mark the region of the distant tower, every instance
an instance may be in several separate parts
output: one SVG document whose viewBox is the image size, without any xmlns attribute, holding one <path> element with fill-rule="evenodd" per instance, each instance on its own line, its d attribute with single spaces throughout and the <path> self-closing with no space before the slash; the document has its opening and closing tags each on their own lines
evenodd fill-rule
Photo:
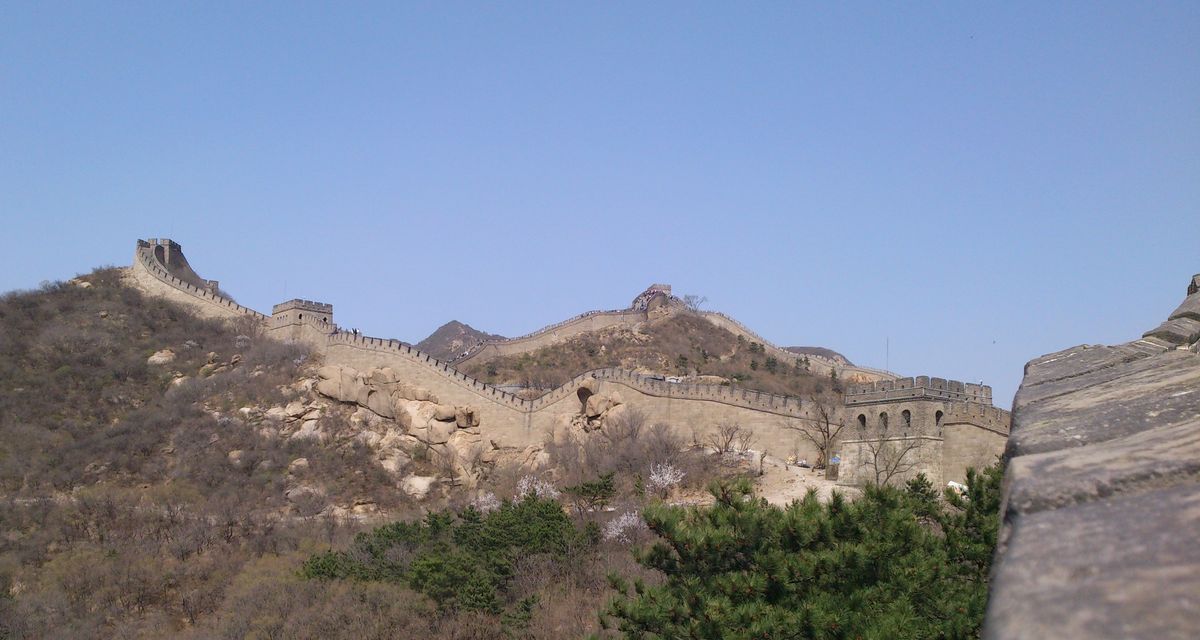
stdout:
<svg viewBox="0 0 1200 640">
<path fill-rule="evenodd" d="M 668 284 L 659 284 L 657 283 L 652 285 L 636 297 L 629 307 L 634 310 L 647 311 L 669 304 L 672 296 L 672 287 Z"/>
</svg>

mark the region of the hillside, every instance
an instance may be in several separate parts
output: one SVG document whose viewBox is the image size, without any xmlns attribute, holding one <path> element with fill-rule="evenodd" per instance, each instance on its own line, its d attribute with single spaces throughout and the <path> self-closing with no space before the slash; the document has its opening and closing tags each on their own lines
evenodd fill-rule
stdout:
<svg viewBox="0 0 1200 640">
<path fill-rule="evenodd" d="M 598 527 L 618 514 L 570 519 L 571 557 L 551 549 L 527 551 L 507 564 L 486 612 L 450 603 L 444 591 L 416 579 L 360 584 L 302 578 L 299 571 L 318 550 L 345 546 L 362 530 L 390 521 L 420 521 L 427 511 L 458 512 L 469 502 L 504 515 L 532 491 L 563 500 L 541 505 L 546 518 L 565 524 L 571 485 L 617 472 L 604 501 L 637 511 L 649 497 L 638 484 L 654 464 L 669 464 L 681 474 L 664 488 L 695 493 L 714 478 L 743 473 L 743 467 L 688 447 L 683 437 L 662 428 L 644 427 L 633 411 L 601 440 L 566 435 L 538 454 L 534 470 L 524 465 L 527 451 L 504 452 L 469 480 L 454 472 L 464 461 L 439 458 L 434 448 L 397 431 L 398 424 L 351 402 L 340 402 L 317 391 L 321 362 L 304 348 L 264 338 L 261 323 L 206 320 L 164 300 L 146 297 L 128 285 L 122 269 L 102 269 L 69 282 L 0 296 L 0 638 L 355 638 L 513 638 L 509 615 L 518 615 L 524 638 L 580 637 L 598 631 L 595 614 L 612 594 L 605 574 L 646 575 L 632 563 L 627 540 L 601 540 Z"/>
<path fill-rule="evenodd" d="M 483 332 L 456 320 L 453 320 L 444 324 L 427 337 L 415 345 L 420 350 L 444 361 L 450 360 L 464 352 L 468 348 L 484 340 L 504 340 L 503 336 Z"/>
<path fill-rule="evenodd" d="M 485 362 L 469 362 L 462 368 L 468 374 L 497 385 L 519 385 L 537 389 L 553 388 L 581 372 L 608 367 L 632 369 L 647 374 L 698 379 L 711 383 L 734 384 L 744 387 L 783 395 L 804 395 L 828 385 L 828 377 L 811 375 L 805 368 L 780 362 L 765 353 L 762 345 L 745 339 L 694 314 L 676 313 L 652 319 L 633 327 L 611 327 L 574 336 L 562 342 L 519 355 L 498 357 Z"/>
<path fill-rule="evenodd" d="M 820 475 L 753 451 L 755 433 L 733 424 L 725 440 L 655 422 L 611 392 L 588 395 L 582 411 L 530 448 L 447 449 L 447 441 L 470 442 L 479 425 L 469 407 L 444 405 L 388 368 L 356 372 L 296 345 L 273 341 L 258 315 L 205 320 L 168 301 L 139 294 L 130 270 L 104 269 L 77 279 L 0 297 L 0 638 L 333 638 L 526 639 L 639 637 L 640 624 L 661 625 L 633 609 L 635 596 L 619 585 L 629 579 L 697 601 L 678 587 L 707 582 L 662 571 L 648 555 L 636 564 L 630 546 L 650 544 L 681 517 L 714 517 L 755 504 L 751 519 L 770 524 L 790 513 L 771 506 L 804 497 L 803 512 L 820 528 L 824 512 L 844 520 L 844 501 Z M 766 359 L 763 346 L 688 313 L 660 316 L 637 326 L 582 334 L 561 347 L 524 355 L 511 365 L 526 375 L 553 375 L 611 363 L 682 375 L 721 376 L 799 394 L 828 386 L 828 379 Z M 859 521 L 880 521 L 874 509 L 888 509 L 901 529 L 863 538 L 869 527 L 848 526 L 830 554 L 852 544 L 876 566 L 898 559 L 943 567 L 964 535 L 942 536 L 913 524 L 935 513 L 941 530 L 956 527 L 958 506 L 938 507 L 927 483 L 918 493 L 866 491 Z M 955 568 L 958 595 L 922 615 L 919 623 L 952 629 L 977 625 L 987 562 Z M 875 592 L 899 575 L 908 586 L 925 584 L 901 568 L 869 578 L 837 574 L 818 601 L 869 601 L 842 593 L 848 588 Z M 830 610 L 863 629 L 913 623 L 912 609 L 922 595 L 886 587 L 898 596 L 893 613 Z M 823 551 L 801 541 L 792 551 L 799 566 L 809 566 Z M 789 595 L 779 612 L 809 610 L 807 587 Z M 739 546 L 761 546 L 760 525 L 747 520 Z M 759 480 L 764 501 L 744 501 L 750 480 Z M 392 401 L 381 403 L 377 392 L 390 384 Z M 984 536 L 980 558 L 990 558 L 991 540 Z M 878 541 L 902 542 L 901 555 Z M 717 504 L 710 510 L 667 505 Z M 713 619 L 713 629 L 738 626 Z"/>
</svg>

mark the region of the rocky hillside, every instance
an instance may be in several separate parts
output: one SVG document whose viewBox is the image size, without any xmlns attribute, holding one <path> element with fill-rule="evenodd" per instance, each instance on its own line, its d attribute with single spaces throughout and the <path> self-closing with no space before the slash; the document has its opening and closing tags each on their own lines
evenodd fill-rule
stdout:
<svg viewBox="0 0 1200 640">
<path fill-rule="evenodd" d="M 761 344 L 746 340 L 693 314 L 677 313 L 652 319 L 634 328 L 615 327 L 578 335 L 566 341 L 525 354 L 495 358 L 487 362 L 467 363 L 465 373 L 495 384 L 527 386 L 534 390 L 558 386 L 581 372 L 606 367 L 622 367 L 648 374 L 689 378 L 711 383 L 727 383 L 778 394 L 805 395 L 829 384 L 829 378 L 811 375 L 804 367 L 782 362 L 766 354 Z"/>
<path fill-rule="evenodd" d="M 481 341 L 505 338 L 503 336 L 483 332 L 456 320 L 453 320 L 444 324 L 427 337 L 415 345 L 420 350 L 442 360 L 449 360 Z"/>
</svg>

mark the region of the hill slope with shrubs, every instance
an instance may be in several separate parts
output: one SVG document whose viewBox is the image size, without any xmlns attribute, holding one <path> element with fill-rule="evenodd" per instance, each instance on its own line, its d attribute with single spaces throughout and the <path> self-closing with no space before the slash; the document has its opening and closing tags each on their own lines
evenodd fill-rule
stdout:
<svg viewBox="0 0 1200 640">
<path fill-rule="evenodd" d="M 729 384 L 784 395 L 804 396 L 830 386 L 829 378 L 810 374 L 801 354 L 798 361 L 784 362 L 767 355 L 762 344 L 747 340 L 692 313 L 680 312 L 646 322 L 635 328 L 615 327 L 585 333 L 525 354 L 498 357 L 485 362 L 468 362 L 463 372 L 493 384 L 520 385 L 536 390 L 553 388 L 584 372 L 598 368 L 619 367 L 650 374 L 687 377 L 708 383 Z"/>
<path fill-rule="evenodd" d="M 926 483 L 867 491 L 859 501 L 806 499 L 783 510 L 752 497 L 746 481 L 754 468 L 686 442 L 686 425 L 645 425 L 636 412 L 596 431 L 547 441 L 541 471 L 500 467 L 473 489 L 447 481 L 436 499 L 414 502 L 361 438 L 342 407 L 322 412 L 328 438 L 298 437 L 263 420 L 263 407 L 306 409 L 304 385 L 318 363 L 302 349 L 265 339 L 253 326 L 210 322 L 122 285 L 120 269 L 103 269 L 75 280 L 0 296 L 0 638 L 354 638 L 525 638 L 976 637 L 997 521 L 999 470 L 970 476 L 967 496 L 937 496 Z M 760 353 L 731 336 L 714 336 L 685 319 L 673 326 L 651 327 L 628 339 L 631 359 L 639 341 L 657 341 L 666 354 L 707 353 L 714 372 Z M 710 485 L 712 506 L 696 506 L 695 490 Z M 821 380 L 778 372 L 814 386 Z M 370 505 L 368 518 L 352 507 Z"/>
</svg>

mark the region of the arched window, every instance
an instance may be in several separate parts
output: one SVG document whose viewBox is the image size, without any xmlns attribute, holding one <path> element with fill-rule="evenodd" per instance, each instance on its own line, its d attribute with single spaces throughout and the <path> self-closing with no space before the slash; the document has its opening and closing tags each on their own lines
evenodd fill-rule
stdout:
<svg viewBox="0 0 1200 640">
<path fill-rule="evenodd" d="M 944 415 L 943 411 L 938 410 L 935 415 L 935 426 L 939 428 L 941 427 L 942 421 Z"/>
<path fill-rule="evenodd" d="M 865 414 L 860 414 L 857 418 L 858 423 L 860 429 L 865 430 L 867 422 Z"/>
<path fill-rule="evenodd" d="M 906 409 L 902 411 L 902 417 L 904 425 L 904 429 L 907 431 L 912 428 L 912 416 L 909 410 Z"/>
<path fill-rule="evenodd" d="M 886 412 L 881 412 L 879 415 L 879 420 L 880 426 L 882 431 L 886 431 L 888 427 L 888 416 Z"/>
</svg>

